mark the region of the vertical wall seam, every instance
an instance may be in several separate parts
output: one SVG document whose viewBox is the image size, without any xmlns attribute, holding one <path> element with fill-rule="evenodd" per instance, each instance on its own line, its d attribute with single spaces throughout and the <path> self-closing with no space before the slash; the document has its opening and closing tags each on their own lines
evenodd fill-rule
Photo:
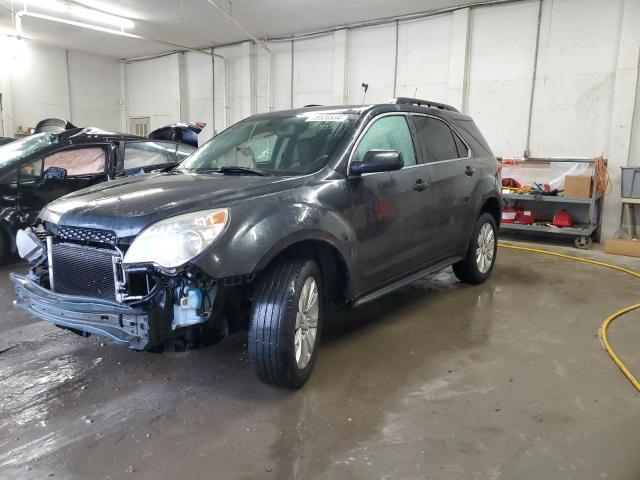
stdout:
<svg viewBox="0 0 640 480">
<path fill-rule="evenodd" d="M 471 46 L 472 22 L 473 8 L 469 8 L 467 15 L 465 55 L 464 64 L 463 81 L 462 104 L 462 113 L 468 113 L 469 85 L 470 79 L 470 75 L 471 51 L 470 53 Z"/>
<path fill-rule="evenodd" d="M 215 63 L 214 48 L 211 48 L 211 57 L 212 79 L 212 135 L 215 136 L 216 132 L 216 105 L 215 96 L 216 92 L 215 83 Z"/>
<path fill-rule="evenodd" d="M 124 132 L 130 132 L 130 124 L 128 116 L 129 112 L 129 102 L 127 90 L 127 64 L 123 61 L 121 65 L 122 66 L 121 75 L 120 77 L 121 81 L 122 108 L 120 113 L 121 123 L 121 127 Z"/>
<path fill-rule="evenodd" d="M 349 104 L 350 95 L 351 75 L 351 48 L 352 50 L 351 41 L 351 36 L 352 30 L 347 28 L 345 36 L 345 66 L 343 82 L 344 82 L 343 91 L 343 104 Z"/>
<path fill-rule="evenodd" d="M 539 0 L 537 25 L 536 40 L 534 55 L 534 61 L 532 75 L 531 90 L 529 102 L 529 107 L 527 128 L 526 147 L 525 146 L 526 151 L 530 151 L 530 146 L 532 126 L 533 109 L 538 65 L 539 48 L 542 12 L 542 4 L 543 0 Z"/>
<path fill-rule="evenodd" d="M 69 117 L 68 121 L 73 123 L 72 101 L 71 78 L 70 74 L 69 57 L 69 51 L 67 48 L 65 51 L 66 59 L 66 63 L 67 85 L 67 90 L 69 109 Z"/>
<path fill-rule="evenodd" d="M 294 40 L 291 40 L 291 68 L 290 89 L 290 108 L 293 109 L 294 89 Z"/>
<path fill-rule="evenodd" d="M 395 47 L 394 70 L 393 93 L 393 98 L 397 97 L 397 84 L 398 68 L 399 46 L 399 22 L 397 19 L 395 22 Z"/>
<path fill-rule="evenodd" d="M 638 93 L 640 90 L 638 83 L 640 82 L 640 50 L 638 53 L 638 57 L 636 61 L 636 79 L 634 93 L 634 101 L 632 110 L 628 152 L 626 162 L 626 166 L 632 166 L 631 157 L 632 153 L 636 140 L 636 114 L 638 107 Z"/>
</svg>

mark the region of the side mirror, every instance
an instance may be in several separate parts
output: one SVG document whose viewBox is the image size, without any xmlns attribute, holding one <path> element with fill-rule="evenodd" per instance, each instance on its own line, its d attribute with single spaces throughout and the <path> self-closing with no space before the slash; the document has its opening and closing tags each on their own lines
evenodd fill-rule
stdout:
<svg viewBox="0 0 640 480">
<path fill-rule="evenodd" d="M 55 181 L 64 181 L 67 177 L 67 170 L 63 168 L 57 167 L 50 167 L 44 171 L 42 179 L 42 183 L 49 183 Z"/>
<path fill-rule="evenodd" d="M 352 162 L 349 174 L 355 176 L 359 176 L 365 173 L 369 173 L 393 171 L 403 168 L 404 162 L 401 155 L 398 151 L 378 150 L 370 150 L 365 155 L 363 160 L 361 161 Z"/>
</svg>

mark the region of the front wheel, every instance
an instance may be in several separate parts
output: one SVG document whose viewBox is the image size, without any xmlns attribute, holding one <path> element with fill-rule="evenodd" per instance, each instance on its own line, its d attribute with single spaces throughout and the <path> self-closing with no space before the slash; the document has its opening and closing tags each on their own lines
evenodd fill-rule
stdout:
<svg viewBox="0 0 640 480">
<path fill-rule="evenodd" d="M 484 283 L 490 276 L 495 265 L 497 250 L 497 228 L 495 220 L 491 214 L 487 213 L 482 213 L 478 219 L 474 228 L 470 244 L 465 258 L 459 262 L 453 265 L 454 272 L 458 279 L 465 283 L 476 284 Z"/>
<path fill-rule="evenodd" d="M 260 380 L 265 383 L 288 388 L 300 388 L 308 379 L 313 369 L 322 325 L 323 287 L 320 272 L 314 261 L 305 259 L 296 259 L 281 261 L 269 269 L 259 281 L 254 298 L 249 328 L 248 343 L 249 358 Z"/>
</svg>

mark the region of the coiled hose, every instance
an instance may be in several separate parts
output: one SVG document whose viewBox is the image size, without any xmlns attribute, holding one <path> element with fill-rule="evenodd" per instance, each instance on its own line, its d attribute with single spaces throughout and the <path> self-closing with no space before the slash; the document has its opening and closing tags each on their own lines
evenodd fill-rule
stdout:
<svg viewBox="0 0 640 480">
<path fill-rule="evenodd" d="M 600 328 L 600 337 L 603 345 L 609 355 L 628 380 L 632 383 L 635 388 L 640 392 L 640 383 L 624 364 L 615 352 L 608 341 L 607 330 L 610 324 L 616 319 L 634 310 L 640 308 L 640 304 L 634 304 L 619 310 L 612 314 L 603 321 Z M 621 272 L 625 273 L 634 277 L 640 280 L 640 273 L 623 267 L 607 263 L 560 253 L 550 251 L 542 249 L 520 246 L 515 245 L 503 242 L 499 242 L 499 247 L 515 250 L 552 256 L 565 259 L 612 269 Z"/>
</svg>

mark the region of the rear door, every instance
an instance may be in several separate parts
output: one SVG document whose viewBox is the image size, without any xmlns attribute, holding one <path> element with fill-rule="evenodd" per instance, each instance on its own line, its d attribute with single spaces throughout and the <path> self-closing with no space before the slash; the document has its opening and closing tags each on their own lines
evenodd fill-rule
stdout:
<svg viewBox="0 0 640 480">
<path fill-rule="evenodd" d="M 384 114 L 371 121 L 356 145 L 350 161 L 361 161 L 369 150 L 389 150 L 398 151 L 402 156 L 405 165 L 399 171 L 371 173 L 349 178 L 349 183 L 353 205 L 353 224 L 358 236 L 358 254 L 363 282 L 366 290 L 382 284 L 396 277 L 400 277 L 424 263 L 422 246 L 416 232 L 416 225 L 420 223 L 419 192 L 415 189 L 418 178 L 416 171 L 417 164 L 416 145 L 413 140 L 406 115 L 402 114 Z"/>
<path fill-rule="evenodd" d="M 412 114 L 423 161 L 428 170 L 430 199 L 426 204 L 425 216 L 428 220 L 428 230 L 432 236 L 429 243 L 433 258 L 445 258 L 460 254 L 470 234 L 466 230 L 475 171 L 468 146 L 447 122 L 437 117 L 420 114 Z"/>
</svg>

